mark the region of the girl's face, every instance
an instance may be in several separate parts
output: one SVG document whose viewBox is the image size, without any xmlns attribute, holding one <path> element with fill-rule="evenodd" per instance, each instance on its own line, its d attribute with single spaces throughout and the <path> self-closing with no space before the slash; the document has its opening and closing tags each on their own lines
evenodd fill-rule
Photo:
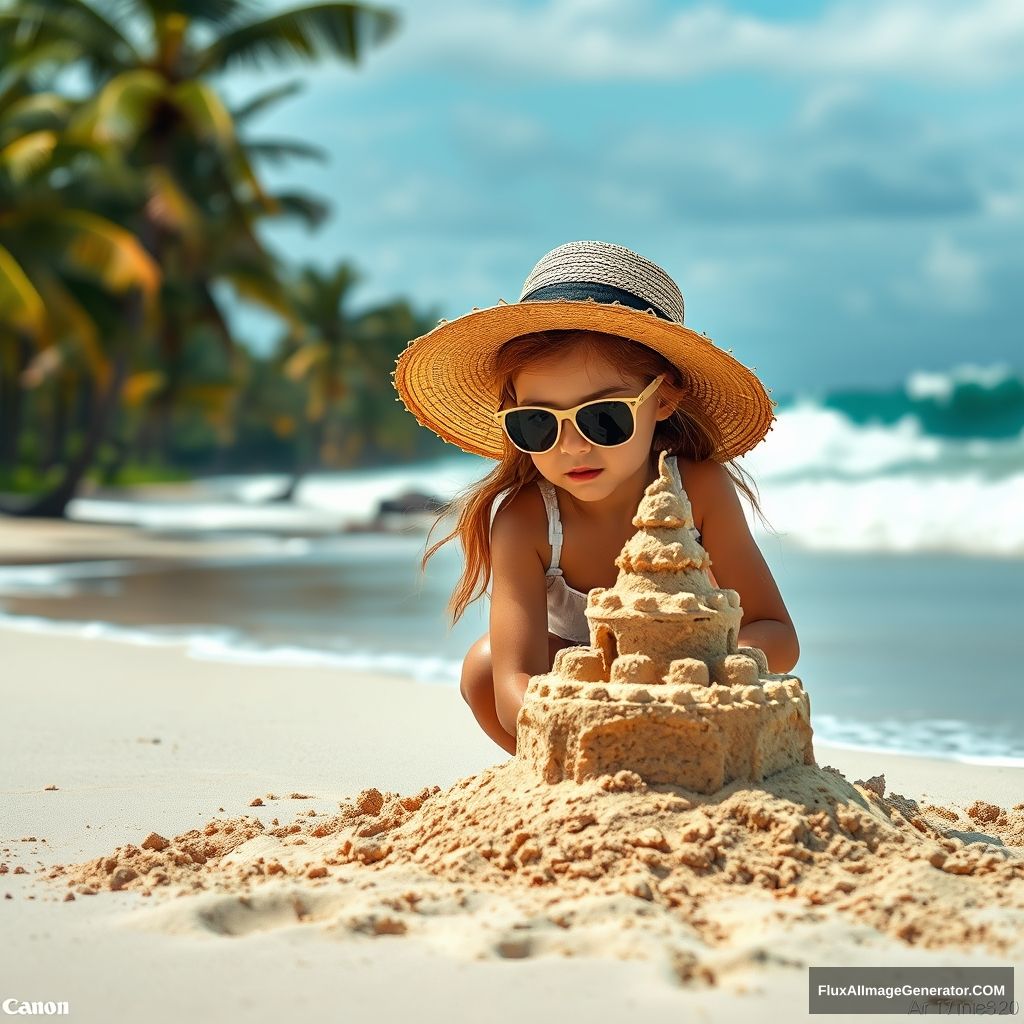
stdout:
<svg viewBox="0 0 1024 1024">
<path fill-rule="evenodd" d="M 539 472 L 547 479 L 583 501 L 599 501 L 650 462 L 652 441 L 656 423 L 672 414 L 673 406 L 660 397 L 660 388 L 634 411 L 636 425 L 632 437 L 620 446 L 608 448 L 593 444 L 578 429 L 572 420 L 563 420 L 557 442 L 548 452 L 530 455 Z M 597 355 L 577 350 L 559 354 L 517 372 L 512 379 L 517 404 L 566 409 L 594 398 L 635 397 L 653 380 L 616 367 Z M 574 479 L 568 472 L 581 467 L 600 469 L 600 473 L 588 479 Z"/>
</svg>

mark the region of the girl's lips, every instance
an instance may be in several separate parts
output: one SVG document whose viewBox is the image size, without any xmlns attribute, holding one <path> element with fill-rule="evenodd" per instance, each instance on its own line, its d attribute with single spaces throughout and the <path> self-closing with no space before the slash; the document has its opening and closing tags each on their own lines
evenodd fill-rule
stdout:
<svg viewBox="0 0 1024 1024">
<path fill-rule="evenodd" d="M 583 472 L 570 472 L 565 475 L 577 480 L 586 480 L 591 479 L 604 470 L 599 468 Z"/>
</svg>

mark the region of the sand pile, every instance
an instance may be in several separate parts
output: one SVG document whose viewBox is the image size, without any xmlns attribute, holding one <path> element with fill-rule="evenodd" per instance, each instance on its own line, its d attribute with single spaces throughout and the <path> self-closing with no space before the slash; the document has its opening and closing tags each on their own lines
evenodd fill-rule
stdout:
<svg viewBox="0 0 1024 1024">
<path fill-rule="evenodd" d="M 591 645 L 563 650 L 550 673 L 531 679 L 520 715 L 518 756 L 442 790 L 434 785 L 408 796 L 367 788 L 335 814 L 304 813 L 285 825 L 249 814 L 216 821 L 169 839 L 155 834 L 83 864 L 46 868 L 48 877 L 72 896 L 116 890 L 191 896 L 193 924 L 231 934 L 297 921 L 318 921 L 345 935 L 415 935 L 465 955 L 510 957 L 556 952 L 662 957 L 677 980 L 718 980 L 739 962 L 819 963 L 830 950 L 887 939 L 914 949 L 979 946 L 996 955 L 1024 954 L 1024 803 L 1005 808 L 977 801 L 966 809 L 925 805 L 886 791 L 883 777 L 849 782 L 835 769 L 814 764 L 807 696 L 798 678 L 768 673 L 762 651 L 735 646 L 742 611 L 735 591 L 715 590 L 703 572 L 708 556 L 693 537 L 689 502 L 662 455 L 660 476 L 645 492 L 615 588 L 590 594 Z"/>
<path fill-rule="evenodd" d="M 50 869 L 49 877 L 79 895 L 120 888 L 154 895 L 222 893 L 272 897 L 291 901 L 286 920 L 323 920 L 356 933 L 411 934 L 442 940 L 455 920 L 490 916 L 491 927 L 481 927 L 476 956 L 519 956 L 544 951 L 582 952 L 593 947 L 613 955 L 640 955 L 646 941 L 656 953 L 670 956 L 680 978 L 713 975 L 714 954 L 778 924 L 843 919 L 869 937 L 878 932 L 916 947 L 980 946 L 999 956 L 1024 951 L 1024 803 L 1007 809 L 977 802 L 964 813 L 948 807 L 919 807 L 912 799 L 884 792 L 883 780 L 850 783 L 835 769 L 799 766 L 774 774 L 755 788 L 736 780 L 712 796 L 689 793 L 668 784 L 649 785 L 629 770 L 580 783 L 537 781 L 514 759 L 440 791 L 436 786 L 409 797 L 368 788 L 336 815 L 299 816 L 289 825 L 267 828 L 252 815 L 216 821 L 168 840 L 155 836 L 83 864 Z M 631 937 L 616 950 L 612 936 L 625 928 Z"/>
</svg>

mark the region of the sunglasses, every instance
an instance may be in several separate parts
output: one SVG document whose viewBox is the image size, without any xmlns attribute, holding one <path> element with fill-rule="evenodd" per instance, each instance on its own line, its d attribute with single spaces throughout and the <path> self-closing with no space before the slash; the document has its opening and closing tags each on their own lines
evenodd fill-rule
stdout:
<svg viewBox="0 0 1024 1024">
<path fill-rule="evenodd" d="M 557 442 L 563 420 L 570 419 L 589 442 L 600 447 L 614 447 L 624 444 L 633 436 L 635 429 L 635 410 L 654 393 L 667 374 L 660 374 L 635 398 L 613 398 L 592 400 L 569 409 L 557 410 L 540 407 L 520 406 L 500 411 L 493 414 L 511 441 L 518 449 L 527 453 L 538 454 L 551 450 Z"/>
</svg>

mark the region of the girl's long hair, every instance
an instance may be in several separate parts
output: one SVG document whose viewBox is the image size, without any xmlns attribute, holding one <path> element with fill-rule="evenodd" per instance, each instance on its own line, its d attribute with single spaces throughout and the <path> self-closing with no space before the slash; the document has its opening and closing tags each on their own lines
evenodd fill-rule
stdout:
<svg viewBox="0 0 1024 1024">
<path fill-rule="evenodd" d="M 678 369 L 658 352 L 624 337 L 590 330 L 562 329 L 521 334 L 504 343 L 496 354 L 495 377 L 500 389 L 499 410 L 516 404 L 512 377 L 527 365 L 541 363 L 553 354 L 580 351 L 586 357 L 597 355 L 617 367 L 628 367 L 630 372 L 649 381 L 661 373 L 667 374 L 656 395 L 677 403 L 674 412 L 656 424 L 651 449 L 700 461 L 714 458 L 721 447 L 721 434 L 716 424 L 693 403 Z M 508 491 L 499 508 L 506 506 L 521 490 L 541 477 L 530 456 L 516 448 L 503 432 L 504 454 L 489 474 L 469 486 L 441 507 L 426 539 L 443 519 L 453 513 L 458 516 L 455 529 L 428 549 L 421 562 L 421 572 L 436 550 L 458 535 L 465 554 L 465 567 L 447 607 L 451 626 L 457 622 L 469 604 L 488 592 L 492 566 L 490 546 L 491 506 L 501 491 Z M 733 461 L 724 461 L 726 472 L 766 524 L 754 479 Z"/>
</svg>

